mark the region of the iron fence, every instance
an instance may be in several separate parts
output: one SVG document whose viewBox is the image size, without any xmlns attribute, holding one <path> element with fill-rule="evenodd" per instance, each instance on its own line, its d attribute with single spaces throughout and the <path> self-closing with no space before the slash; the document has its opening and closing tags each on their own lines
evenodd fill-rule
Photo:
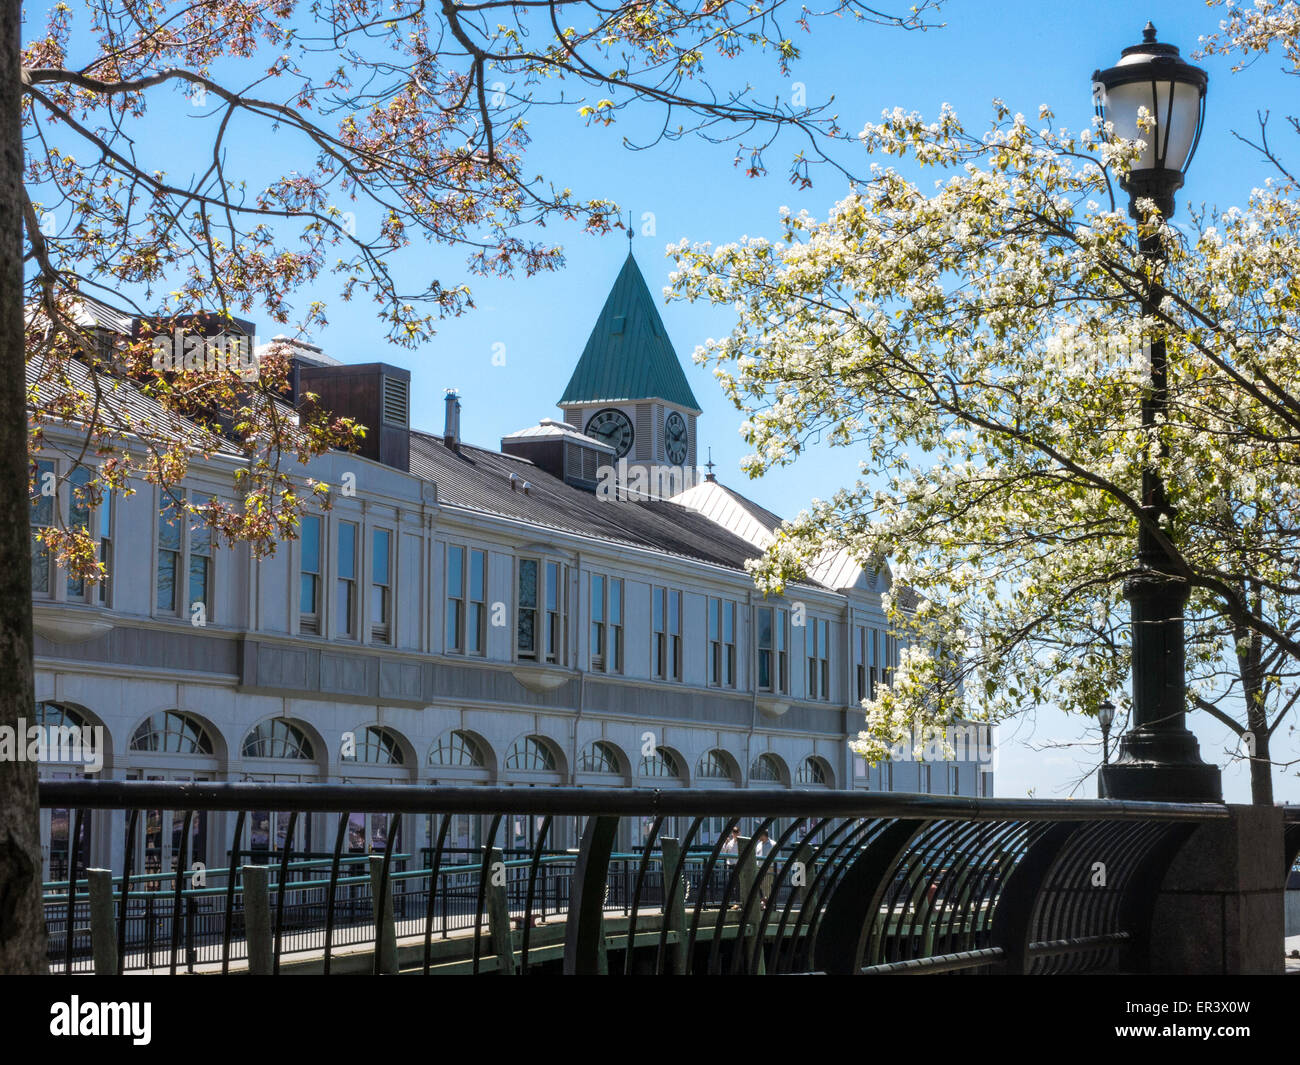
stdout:
<svg viewBox="0 0 1300 1065">
<path fill-rule="evenodd" d="M 54 781 L 41 784 L 41 805 L 72 810 L 75 836 L 92 810 L 123 817 L 120 874 L 114 879 L 113 908 L 119 972 L 241 968 L 248 955 L 243 871 L 267 858 L 232 849 L 225 868 L 208 870 L 205 886 L 191 885 L 184 845 L 192 818 L 202 810 L 234 814 L 237 841 L 250 810 L 285 810 L 290 846 L 273 856 L 269 879 L 274 971 L 291 958 L 315 958 L 326 973 L 344 949 L 368 948 L 376 972 L 383 963 L 377 932 L 392 928 L 406 969 L 433 972 L 436 940 L 463 940 L 462 958 L 476 972 L 554 965 L 554 949 L 543 958 L 537 928 L 559 923 L 564 929 L 562 963 L 565 972 L 1077 972 L 1143 969 L 1151 908 L 1164 870 L 1195 827 L 1228 816 L 1225 806 L 1103 801 L 986 800 L 846 792 L 454 788 L 90 781 Z M 92 968 L 86 877 L 73 854 L 69 881 L 46 886 L 52 968 L 69 973 Z M 397 851 L 394 831 L 381 855 L 358 856 L 343 849 L 350 816 L 358 813 L 435 815 L 436 843 L 411 855 Z M 169 810 L 183 822 L 175 873 L 132 872 L 140 810 Z M 293 822 L 307 812 L 338 816 L 334 848 L 295 854 Z M 496 846 L 506 812 L 535 815 L 541 828 L 531 849 L 507 851 Z M 447 847 L 451 818 L 470 812 L 490 822 L 482 849 Z M 548 846 L 551 826 L 560 816 L 585 819 L 580 848 L 569 852 Z M 621 853 L 614 846 L 625 817 L 650 826 L 645 846 Z M 504 940 L 490 913 L 498 898 L 513 928 Z M 733 825 L 752 828 L 733 854 L 723 850 Z M 727 827 L 708 845 L 698 839 L 718 817 Z M 1292 855 L 1300 811 L 1290 811 L 1286 842 Z M 776 837 L 762 854 L 755 841 L 764 828 Z M 660 834 L 665 823 L 681 826 L 680 838 Z"/>
</svg>

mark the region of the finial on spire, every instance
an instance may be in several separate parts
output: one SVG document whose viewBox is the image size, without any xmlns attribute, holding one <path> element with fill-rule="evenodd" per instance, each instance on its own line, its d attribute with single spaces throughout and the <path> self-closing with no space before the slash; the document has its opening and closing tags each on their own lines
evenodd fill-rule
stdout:
<svg viewBox="0 0 1300 1065">
<path fill-rule="evenodd" d="M 1157 30 L 1149 19 L 1143 31 L 1144 35 L 1144 43 L 1155 43 L 1157 36 Z"/>
<path fill-rule="evenodd" d="M 711 456 L 711 446 L 708 450 L 708 460 L 705 465 L 707 470 L 706 481 L 712 482 L 717 480 L 713 471 L 715 465 Z"/>
<path fill-rule="evenodd" d="M 630 209 L 627 215 L 629 215 L 627 227 L 627 236 L 629 243 L 629 252 L 631 252 L 632 243 L 634 236 L 632 218 L 632 212 Z"/>
</svg>

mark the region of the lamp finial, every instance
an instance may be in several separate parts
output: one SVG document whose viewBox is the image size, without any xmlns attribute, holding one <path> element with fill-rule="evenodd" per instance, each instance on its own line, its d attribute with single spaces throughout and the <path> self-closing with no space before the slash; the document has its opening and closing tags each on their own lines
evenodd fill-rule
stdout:
<svg viewBox="0 0 1300 1065">
<path fill-rule="evenodd" d="M 1149 19 L 1143 31 L 1144 37 L 1143 36 L 1144 43 L 1155 43 L 1157 36 L 1157 30 Z"/>
</svg>

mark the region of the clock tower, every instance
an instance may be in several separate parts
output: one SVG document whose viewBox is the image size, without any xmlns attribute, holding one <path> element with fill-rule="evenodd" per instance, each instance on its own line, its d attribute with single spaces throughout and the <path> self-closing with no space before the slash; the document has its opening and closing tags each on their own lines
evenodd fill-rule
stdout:
<svg viewBox="0 0 1300 1065">
<path fill-rule="evenodd" d="M 559 403 L 568 424 L 614 448 L 615 456 L 630 466 L 680 467 L 688 473 L 697 465 L 696 421 L 701 411 L 665 329 L 654 300 L 630 250 Z"/>
</svg>

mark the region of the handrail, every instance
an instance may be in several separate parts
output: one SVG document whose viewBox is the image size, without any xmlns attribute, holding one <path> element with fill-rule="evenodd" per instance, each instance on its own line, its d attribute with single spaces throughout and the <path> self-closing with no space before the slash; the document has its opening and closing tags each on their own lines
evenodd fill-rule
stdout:
<svg viewBox="0 0 1300 1065">
<path fill-rule="evenodd" d="M 92 809 L 151 808 L 228 811 L 256 804 L 283 811 L 379 813 L 485 813 L 504 810 L 522 814 L 645 816 L 902 817 L 930 819 L 1057 821 L 1120 820 L 1197 821 L 1228 818 L 1226 805 L 1105 800 L 979 799 L 916 794 L 749 789 L 738 790 L 545 787 L 516 788 L 395 785 L 283 784 L 279 783 L 53 780 L 39 782 L 39 799 L 41 806 Z"/>
</svg>

